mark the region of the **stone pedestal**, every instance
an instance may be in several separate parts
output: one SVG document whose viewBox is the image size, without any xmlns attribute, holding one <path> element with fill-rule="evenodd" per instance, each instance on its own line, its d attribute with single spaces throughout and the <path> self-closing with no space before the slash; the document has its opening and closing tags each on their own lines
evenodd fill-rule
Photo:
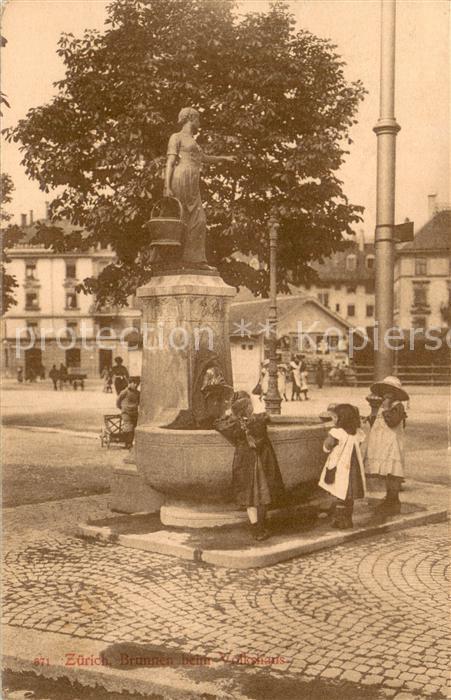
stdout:
<svg viewBox="0 0 451 700">
<path fill-rule="evenodd" d="M 234 504 L 227 505 L 203 504 L 186 502 L 182 501 L 173 501 L 169 500 L 160 508 L 160 518 L 163 525 L 174 527 L 179 527 L 193 529 L 197 529 L 235 525 L 239 525 L 248 521 L 246 511 L 242 510 L 240 512 Z"/>
<path fill-rule="evenodd" d="M 216 274 L 193 274 L 163 275 L 152 279 L 149 284 L 138 289 L 137 295 L 142 309 L 143 351 L 141 398 L 139 425 L 165 426 L 173 421 L 182 409 L 193 409 L 192 388 L 196 361 L 199 351 L 208 349 L 216 353 L 227 384 L 233 384 L 229 339 L 229 304 L 236 293 L 235 289 L 229 286 Z"/>
</svg>

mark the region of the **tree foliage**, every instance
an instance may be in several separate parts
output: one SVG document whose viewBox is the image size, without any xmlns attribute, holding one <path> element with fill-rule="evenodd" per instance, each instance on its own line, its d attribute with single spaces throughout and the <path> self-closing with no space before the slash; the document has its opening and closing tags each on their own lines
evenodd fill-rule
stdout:
<svg viewBox="0 0 451 700">
<path fill-rule="evenodd" d="M 14 297 L 14 289 L 18 287 L 16 277 L 7 273 L 6 265 L 9 261 L 6 250 L 14 245 L 22 236 L 22 231 L 16 226 L 2 226 L 11 220 L 12 215 L 6 211 L 4 207 L 12 202 L 12 194 L 14 190 L 14 185 L 11 177 L 5 173 L 1 173 L 1 197 L 0 220 L 2 224 L 1 231 L 1 253 L 2 251 L 1 266 L 2 302 L 1 312 L 4 313 L 13 305 L 17 303 Z"/>
<path fill-rule="evenodd" d="M 42 190 L 60 189 L 51 206 L 52 216 L 68 218 L 75 225 L 89 229 L 91 244 L 111 244 L 117 253 L 117 263 L 104 270 L 98 280 L 87 280 L 84 286 L 102 299 L 112 295 L 119 303 L 152 273 L 143 253 L 149 246 L 147 224 L 153 204 L 162 194 L 162 170 L 168 137 L 175 130 L 178 111 L 185 106 L 194 106 L 203 113 L 199 141 L 206 152 L 236 154 L 239 161 L 210 167 L 203 175 L 203 198 L 206 206 L 209 231 L 207 250 L 210 262 L 218 267 L 223 278 L 232 285 L 244 284 L 256 294 L 268 292 L 268 217 L 274 212 L 280 219 L 279 277 L 282 290 L 289 280 L 301 284 L 311 274 L 308 263 L 343 247 L 342 234 L 351 232 L 363 209 L 348 202 L 337 174 L 351 142 L 349 134 L 365 91 L 360 81 L 351 84 L 344 78 L 343 63 L 331 43 L 303 30 L 296 31 L 293 18 L 283 2 L 274 2 L 268 11 L 236 16 L 233 2 L 226 0 L 113 0 L 108 10 L 107 26 L 103 33 L 87 29 L 81 39 L 65 33 L 57 46 L 66 68 L 65 78 L 56 84 L 58 93 L 50 103 L 31 110 L 23 120 L 7 132 L 7 138 L 20 142 L 27 174 L 38 181 Z M 253 257 L 260 265 L 248 264 Z"/>
</svg>

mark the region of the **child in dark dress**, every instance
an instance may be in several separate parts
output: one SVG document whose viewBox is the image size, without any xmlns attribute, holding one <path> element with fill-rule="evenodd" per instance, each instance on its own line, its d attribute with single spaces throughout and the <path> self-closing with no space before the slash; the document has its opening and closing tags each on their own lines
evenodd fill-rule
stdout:
<svg viewBox="0 0 451 700">
<path fill-rule="evenodd" d="M 267 433 L 267 424 L 270 419 L 266 413 L 254 414 L 251 398 L 246 392 L 238 392 L 234 397 L 232 404 L 232 415 L 219 420 L 215 426 L 235 447 L 235 451 L 232 468 L 233 489 L 235 501 L 239 506 L 245 506 L 249 518 L 252 536 L 257 540 L 267 539 L 269 535 L 266 525 L 266 508 L 270 503 L 274 503 L 284 495 L 284 487 L 282 478 L 275 453 Z"/>
</svg>

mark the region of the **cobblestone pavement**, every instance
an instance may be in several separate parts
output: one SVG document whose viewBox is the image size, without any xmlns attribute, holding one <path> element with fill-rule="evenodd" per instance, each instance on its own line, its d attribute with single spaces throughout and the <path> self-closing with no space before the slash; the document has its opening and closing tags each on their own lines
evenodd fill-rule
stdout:
<svg viewBox="0 0 451 700">
<path fill-rule="evenodd" d="M 106 645 L 130 643 L 137 645 L 163 646 L 166 650 L 219 658 L 222 654 L 281 658 L 287 662 L 270 667 L 270 672 L 304 679 L 336 680 L 354 682 L 365 698 L 365 687 L 379 688 L 384 696 L 405 699 L 413 697 L 448 697 L 448 686 L 447 524 L 437 524 L 391 534 L 321 552 L 261 570 L 238 571 L 214 568 L 155 554 L 126 549 L 114 544 L 85 542 L 58 530 L 31 529 L 9 539 L 4 556 L 4 622 L 10 625 L 68 634 L 68 651 L 76 651 L 76 638 L 88 638 L 105 641 Z M 96 502 L 100 513 L 102 502 L 99 497 Z M 15 520 L 11 509 L 9 527 Z"/>
</svg>

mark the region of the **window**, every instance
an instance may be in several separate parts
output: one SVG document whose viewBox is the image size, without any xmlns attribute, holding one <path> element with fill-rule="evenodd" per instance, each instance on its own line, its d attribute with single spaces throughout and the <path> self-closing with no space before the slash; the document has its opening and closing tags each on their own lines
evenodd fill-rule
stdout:
<svg viewBox="0 0 451 700">
<path fill-rule="evenodd" d="M 334 285 L 334 287 L 336 291 L 340 291 L 341 289 L 341 285 L 342 284 L 338 283 Z"/>
<path fill-rule="evenodd" d="M 36 268 L 37 266 L 35 261 L 27 261 L 26 264 L 25 270 L 26 278 L 27 280 L 36 279 Z"/>
<path fill-rule="evenodd" d="M 348 305 L 347 308 L 347 315 L 350 317 L 354 317 L 355 315 L 355 305 Z"/>
<path fill-rule="evenodd" d="M 318 295 L 318 299 L 320 303 L 327 307 L 329 306 L 329 293 L 327 292 L 319 292 Z"/>
<path fill-rule="evenodd" d="M 374 305 L 367 305 L 366 308 L 366 316 L 369 317 L 373 317 L 374 315 Z"/>
<path fill-rule="evenodd" d="M 66 261 L 66 279 L 76 279 L 76 262 L 68 261 Z"/>
<path fill-rule="evenodd" d="M 428 306 L 427 295 L 427 284 L 414 284 L 413 291 L 413 304 L 415 307 L 420 306 Z"/>
<path fill-rule="evenodd" d="M 375 257 L 372 255 L 368 255 L 365 262 L 368 270 L 373 270 L 375 265 Z"/>
<path fill-rule="evenodd" d="M 415 261 L 415 274 L 417 275 L 426 276 L 427 274 L 427 259 L 425 258 L 416 258 Z"/>
<path fill-rule="evenodd" d="M 339 341 L 339 337 L 334 335 L 331 335 L 327 337 L 327 341 L 329 349 L 332 350 L 336 350 L 338 347 Z"/>
<path fill-rule="evenodd" d="M 357 266 L 357 258 L 355 254 L 351 254 L 347 256 L 346 261 L 346 269 L 349 271 L 355 271 Z"/>
<path fill-rule="evenodd" d="M 346 288 L 346 290 L 348 294 L 352 294 L 356 292 L 356 286 L 354 285 L 348 285 Z"/>
<path fill-rule="evenodd" d="M 66 328 L 71 331 L 72 331 L 72 333 L 76 335 L 78 331 L 78 323 L 75 321 L 67 321 L 66 324 Z"/>
<path fill-rule="evenodd" d="M 337 303 L 335 305 L 335 312 L 338 313 L 340 312 L 340 305 L 341 304 Z"/>
<path fill-rule="evenodd" d="M 26 293 L 25 302 L 25 309 L 28 310 L 38 310 L 39 308 L 39 303 L 38 294 L 35 292 L 28 292 Z"/>
<path fill-rule="evenodd" d="M 374 294 L 375 290 L 375 284 L 374 280 L 370 280 L 370 281 L 365 282 L 365 293 L 368 294 Z"/>
<path fill-rule="evenodd" d="M 66 309 L 77 309 L 77 294 L 74 292 L 70 292 L 66 294 Z"/>
<path fill-rule="evenodd" d="M 414 329 L 425 329 L 426 327 L 426 321 L 425 317 L 414 317 L 412 320 L 412 325 Z"/>
</svg>

